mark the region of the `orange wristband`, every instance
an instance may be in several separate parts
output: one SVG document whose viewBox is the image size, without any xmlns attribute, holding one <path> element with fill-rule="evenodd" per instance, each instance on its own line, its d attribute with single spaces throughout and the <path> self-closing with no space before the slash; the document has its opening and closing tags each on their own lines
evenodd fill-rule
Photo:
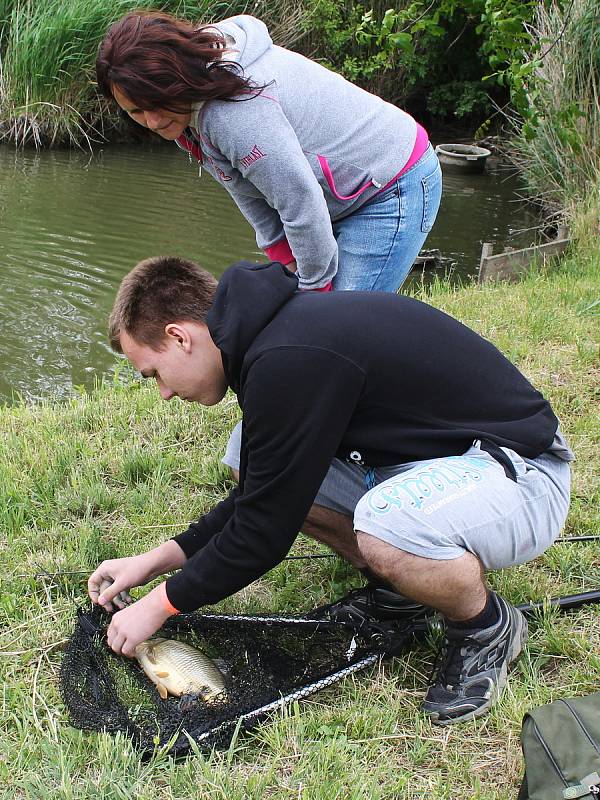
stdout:
<svg viewBox="0 0 600 800">
<path fill-rule="evenodd" d="M 166 582 L 161 583 L 162 590 L 163 604 L 168 612 L 172 615 L 181 613 L 180 611 L 172 605 L 168 597 L 166 590 Z"/>
</svg>

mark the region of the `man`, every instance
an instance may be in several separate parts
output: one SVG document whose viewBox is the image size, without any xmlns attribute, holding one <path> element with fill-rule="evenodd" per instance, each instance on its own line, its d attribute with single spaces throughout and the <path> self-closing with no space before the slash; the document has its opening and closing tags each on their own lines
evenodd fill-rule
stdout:
<svg viewBox="0 0 600 800">
<path fill-rule="evenodd" d="M 231 386 L 243 411 L 240 482 L 222 502 L 177 537 L 140 556 L 104 562 L 89 579 L 89 596 L 108 609 L 119 607 L 108 629 L 108 642 L 115 652 L 131 656 L 137 644 L 153 634 L 171 614 L 218 602 L 259 578 L 286 556 L 299 530 L 324 541 L 372 579 L 369 585 L 339 602 L 332 612 L 339 617 L 359 611 L 372 617 L 427 616 L 427 607 L 441 612 L 447 623 L 445 657 L 423 704 L 433 721 L 445 725 L 485 713 L 505 684 L 508 665 L 520 654 L 528 629 L 522 614 L 485 586 L 484 571 L 523 563 L 542 553 L 558 535 L 568 511 L 571 453 L 558 431 L 558 422 L 547 401 L 495 347 L 451 317 L 414 299 L 382 293 L 309 293 L 297 291 L 297 278 L 279 264 L 232 266 L 218 282 L 194 264 L 170 257 L 142 261 L 122 282 L 110 319 L 111 343 L 146 377 L 155 379 L 164 400 L 175 396 L 207 405 L 218 403 Z M 128 608 L 127 590 L 177 568 L 178 572 Z"/>
</svg>

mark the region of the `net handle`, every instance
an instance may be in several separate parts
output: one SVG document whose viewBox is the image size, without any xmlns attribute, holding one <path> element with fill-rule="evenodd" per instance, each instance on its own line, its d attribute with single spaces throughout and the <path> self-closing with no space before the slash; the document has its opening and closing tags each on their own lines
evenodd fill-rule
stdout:
<svg viewBox="0 0 600 800">
<path fill-rule="evenodd" d="M 322 678 L 314 683 L 293 691 L 271 702 L 249 712 L 223 722 L 208 731 L 192 737 L 193 741 L 199 744 L 204 741 L 237 726 L 283 707 L 292 702 L 303 699 L 320 690 L 340 681 L 344 678 L 376 663 L 383 657 L 380 653 L 370 655 L 351 665 Z M 190 745 L 186 745 L 180 748 L 174 748 L 172 754 L 176 756 L 179 750 L 187 751 Z"/>
</svg>

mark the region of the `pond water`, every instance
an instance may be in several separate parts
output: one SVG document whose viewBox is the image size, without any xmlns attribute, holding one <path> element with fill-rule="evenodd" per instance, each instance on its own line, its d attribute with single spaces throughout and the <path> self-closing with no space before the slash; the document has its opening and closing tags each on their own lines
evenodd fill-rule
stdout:
<svg viewBox="0 0 600 800">
<path fill-rule="evenodd" d="M 0 146 L 0 351 L 2 355 L 0 375 L 0 403 L 64 396 L 80 385 L 89 387 L 114 368 L 115 358 L 106 342 L 106 322 L 117 286 L 126 272 L 140 259 L 157 254 L 174 254 L 193 259 L 217 276 L 237 259 L 261 260 L 252 231 L 226 192 L 207 175 L 198 178 L 198 168 L 175 148 L 158 144 L 152 147 L 114 146 L 92 154 L 74 151 L 24 152 Z M 452 281 L 476 275 L 482 241 L 525 246 L 533 238 L 529 228 L 536 224 L 533 214 L 515 198 L 516 182 L 504 172 L 491 172 L 477 176 L 444 175 L 444 193 L 439 216 L 425 247 L 439 249 L 453 264 L 437 271 Z M 421 274 L 414 273 L 410 280 L 421 280 Z"/>
</svg>

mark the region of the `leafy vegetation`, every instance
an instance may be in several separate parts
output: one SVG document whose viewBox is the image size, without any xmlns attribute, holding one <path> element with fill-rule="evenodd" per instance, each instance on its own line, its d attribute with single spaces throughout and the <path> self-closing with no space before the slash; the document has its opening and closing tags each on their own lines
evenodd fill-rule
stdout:
<svg viewBox="0 0 600 800">
<path fill-rule="evenodd" d="M 496 128 L 505 125 L 512 140 L 507 152 L 524 174 L 528 196 L 537 200 L 549 212 L 571 218 L 579 203 L 600 190 L 600 15 L 595 0 L 442 0 L 409 0 L 390 9 L 384 0 L 374 0 L 370 7 L 349 1 L 316 0 L 311 20 L 312 44 L 317 53 L 347 77 L 412 110 L 419 119 L 459 120 L 475 129 L 488 132 L 492 115 L 496 120 Z"/>
<path fill-rule="evenodd" d="M 438 0 L 432 3 L 425 0 L 412 0 L 399 4 L 393 9 L 381 0 L 374 0 L 369 7 L 347 0 L 341 3 L 331 0 L 315 0 L 314 10 L 308 19 L 313 32 L 313 44 L 318 54 L 349 78 L 405 106 L 440 119 L 461 119 L 471 123 L 481 121 L 491 112 L 494 102 L 504 102 L 512 91 L 514 103 L 520 100 L 519 90 L 525 76 L 522 71 L 523 57 L 536 46 L 527 26 L 534 18 L 538 0 Z"/>
<path fill-rule="evenodd" d="M 564 12 L 556 3 L 548 8 L 539 6 L 529 33 L 537 46 L 525 56 L 521 69 L 522 79 L 518 85 L 519 106 L 523 108 L 522 114 L 512 120 L 513 137 L 512 146 L 514 159 L 520 168 L 528 187 L 528 194 L 555 214 L 575 218 L 590 198 L 593 205 L 600 192 L 600 14 L 597 4 L 588 0 L 573 0 Z M 600 224 L 597 219 L 594 237 L 600 233 Z"/>
<path fill-rule="evenodd" d="M 249 10 L 248 0 L 164 0 L 160 2 L 149 0 L 61 0 L 0 0 L 0 138 L 38 146 L 88 143 L 121 128 L 120 118 L 97 94 L 94 83 L 94 65 L 98 45 L 109 25 L 129 11 L 139 8 L 159 8 L 193 20 L 209 21 Z M 298 12 L 294 0 L 275 4 L 259 0 L 251 6 L 253 13 L 263 17 L 273 28 L 282 45 L 293 41 L 298 24 Z"/>
<path fill-rule="evenodd" d="M 3 66 L 0 76 L 0 137 L 37 145 L 81 141 L 96 128 L 107 133 L 116 120 L 96 94 L 93 85 L 93 65 L 97 46 L 109 24 L 133 8 L 161 8 L 191 19 L 208 21 L 247 11 L 261 17 L 268 23 L 278 44 L 289 45 L 294 42 L 301 51 L 320 59 L 350 79 L 413 111 L 421 118 L 460 119 L 475 127 L 489 116 L 495 103 L 504 103 L 511 94 L 513 104 L 522 115 L 527 108 L 526 82 L 534 70 L 537 42 L 529 27 L 540 3 L 533 0 L 403 0 L 395 4 L 380 0 L 365 4 L 351 0 L 287 0 L 281 3 L 263 0 L 251 4 L 246 0 L 140 0 L 99 0 L 92 4 L 83 0 L 0 0 L 0 44 Z M 555 5 L 551 0 L 543 0 L 542 6 Z"/>
</svg>

